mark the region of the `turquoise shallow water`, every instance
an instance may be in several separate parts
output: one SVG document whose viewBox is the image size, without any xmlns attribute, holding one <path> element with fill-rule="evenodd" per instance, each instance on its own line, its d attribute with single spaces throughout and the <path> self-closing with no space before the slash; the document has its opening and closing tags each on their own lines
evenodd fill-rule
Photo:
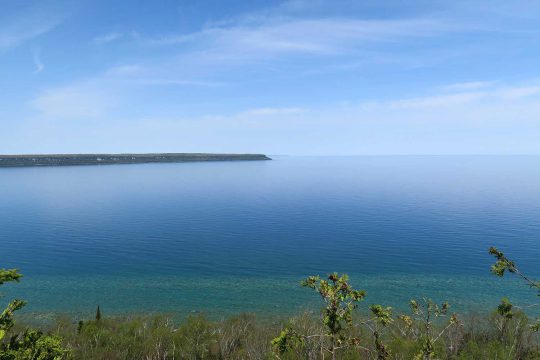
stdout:
<svg viewBox="0 0 540 360">
<path fill-rule="evenodd" d="M 2 287 L 4 295 L 28 299 L 27 314 L 49 317 L 57 313 L 91 316 L 98 304 L 108 313 L 163 312 L 179 316 L 200 311 L 218 317 L 247 310 L 265 315 L 294 313 L 316 305 L 316 298 L 297 284 L 305 276 L 336 271 L 349 273 L 354 284 L 368 291 L 366 303 L 379 302 L 404 309 L 409 298 L 425 296 L 451 302 L 457 310 L 482 311 L 495 305 L 503 295 L 524 304 L 536 301 L 535 293 L 515 281 L 489 276 L 490 259 L 486 249 L 495 244 L 513 257 L 528 274 L 539 275 L 540 242 L 540 157 L 530 156 L 414 156 L 408 157 L 277 157 L 274 161 L 0 169 L 0 267 L 18 267 L 26 275 L 23 282 Z"/>
</svg>

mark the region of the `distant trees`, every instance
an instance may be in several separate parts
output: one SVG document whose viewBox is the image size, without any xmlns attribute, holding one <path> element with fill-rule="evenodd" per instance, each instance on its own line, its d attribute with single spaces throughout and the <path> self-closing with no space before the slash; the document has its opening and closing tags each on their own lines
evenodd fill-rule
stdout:
<svg viewBox="0 0 540 360">
<path fill-rule="evenodd" d="M 55 336 L 45 335 L 40 331 L 32 329 L 28 329 L 23 333 L 10 333 L 15 324 L 13 318 L 14 313 L 24 307 L 26 302 L 22 300 L 12 300 L 7 306 L 0 315 L 0 360 L 24 360 L 28 359 L 43 360 L 58 360 L 63 359 L 68 355 L 68 351 L 62 347 L 61 338 Z M 7 282 L 18 282 L 22 276 L 16 269 L 0 269 L 0 286 Z"/>
</svg>

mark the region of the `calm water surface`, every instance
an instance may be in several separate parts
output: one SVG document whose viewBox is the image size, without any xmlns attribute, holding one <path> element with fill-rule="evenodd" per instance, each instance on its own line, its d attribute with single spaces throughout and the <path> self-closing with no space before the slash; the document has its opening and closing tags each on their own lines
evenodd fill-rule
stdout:
<svg viewBox="0 0 540 360">
<path fill-rule="evenodd" d="M 22 297 L 29 301 L 26 314 L 49 316 L 58 312 L 90 317 L 98 304 L 109 314 L 149 311 L 184 315 L 198 310 L 216 316 L 250 310 L 261 314 L 294 313 L 317 302 L 315 297 L 297 284 L 302 277 L 336 271 L 349 273 L 355 285 L 368 291 L 367 303 L 380 302 L 403 309 L 409 298 L 425 296 L 451 302 L 455 308 L 476 311 L 496 304 L 503 295 L 524 304 L 536 301 L 535 293 L 513 281 L 489 275 L 490 258 L 486 249 L 495 244 L 513 257 L 525 272 L 540 276 L 540 157 L 530 156 L 406 156 L 398 157 L 276 157 L 274 161 L 0 169 L 0 267 L 19 267 L 26 277 L 21 283 L 1 287 L 7 298 Z"/>
</svg>

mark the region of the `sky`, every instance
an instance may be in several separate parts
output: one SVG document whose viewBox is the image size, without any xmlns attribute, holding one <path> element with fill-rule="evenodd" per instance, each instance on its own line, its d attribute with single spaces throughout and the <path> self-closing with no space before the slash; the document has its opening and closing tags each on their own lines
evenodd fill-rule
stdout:
<svg viewBox="0 0 540 360">
<path fill-rule="evenodd" d="M 254 153 L 300 155 L 453 154 L 540 154 L 540 2 L 535 0 L 451 0 L 369 0 L 182 0 L 138 1 L 116 0 L 0 0 L 0 154 L 60 153 L 185 152 Z"/>
</svg>

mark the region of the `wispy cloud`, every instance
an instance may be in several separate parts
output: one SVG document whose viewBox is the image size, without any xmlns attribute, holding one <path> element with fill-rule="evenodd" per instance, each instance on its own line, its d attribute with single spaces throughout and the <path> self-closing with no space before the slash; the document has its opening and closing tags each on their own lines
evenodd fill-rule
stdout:
<svg viewBox="0 0 540 360">
<path fill-rule="evenodd" d="M 209 86 L 213 87 L 238 82 L 250 72 L 268 74 L 268 70 L 273 71 L 272 67 L 279 67 L 297 61 L 299 57 L 331 62 L 327 68 L 320 62 L 313 66 L 305 62 L 300 72 L 307 74 L 310 70 L 325 71 L 333 71 L 354 61 L 354 67 L 359 68 L 368 63 L 379 62 L 383 59 L 392 59 L 392 64 L 399 63 L 399 55 L 389 54 L 382 56 L 379 52 L 406 41 L 434 39 L 440 34 L 463 30 L 458 26 L 434 19 L 420 19 L 416 18 L 396 20 L 390 20 L 338 18 L 320 18 L 308 19 L 283 17 L 275 14 L 271 16 L 260 17 L 246 16 L 226 23 L 210 25 L 197 32 L 149 38 L 142 34 L 130 35 L 119 33 L 112 33 L 95 39 L 95 42 L 103 44 L 127 38 L 134 40 L 133 45 L 140 45 L 143 55 L 136 69 L 130 66 L 111 70 L 131 77 L 130 81 L 150 85 Z"/>
<path fill-rule="evenodd" d="M 388 102 L 387 105 L 393 108 L 404 108 L 419 109 L 441 107 L 465 104 L 482 98 L 486 96 L 486 94 L 477 92 L 467 92 L 463 93 L 446 95 L 439 95 L 406 99 Z"/>
<path fill-rule="evenodd" d="M 488 82 L 473 82 L 454 85 L 450 86 L 450 89 L 463 90 L 459 92 L 449 93 L 441 93 L 429 96 L 398 99 L 381 102 L 363 102 L 361 107 L 367 109 L 381 108 L 396 109 L 409 109 L 414 110 L 437 109 L 459 107 L 468 104 L 483 102 L 510 102 L 540 96 L 540 84 L 504 86 L 494 87 L 495 81 Z M 443 89 L 448 89 L 448 86 L 444 86 Z"/>
<path fill-rule="evenodd" d="M 206 28 L 199 32 L 184 35 L 170 36 L 143 40 L 147 45 L 162 46 L 180 46 L 193 45 L 195 50 L 204 48 L 205 52 L 219 53 L 221 58 L 241 57 L 245 60 L 255 56 L 260 57 L 290 53 L 332 55 L 338 55 L 346 53 L 368 43 L 387 42 L 392 42 L 409 37 L 431 37 L 442 32 L 453 31 L 459 29 L 452 25 L 439 21 L 420 19 L 392 20 L 359 20 L 343 18 L 305 19 L 290 19 L 272 18 L 257 22 L 239 23 L 234 25 Z"/>
<path fill-rule="evenodd" d="M 88 151 L 99 149 L 116 149 L 124 152 L 126 147 L 133 146 L 140 151 L 194 151 L 255 152 L 303 154 L 397 154 L 538 153 L 540 102 L 536 84 L 506 84 L 486 91 L 454 94 L 447 94 L 442 90 L 432 96 L 409 98 L 397 98 L 387 101 L 342 105 L 334 103 L 319 104 L 308 107 L 268 107 L 240 109 L 228 113 L 198 116 L 154 116 L 143 118 L 123 118 L 119 122 L 101 102 L 102 118 L 95 121 L 62 121 L 62 136 L 52 132 L 50 137 L 36 137 L 48 146 L 56 146 L 59 139 L 66 137 L 75 150 L 82 145 L 79 139 L 68 135 L 83 124 L 86 136 L 82 140 Z M 89 107 L 90 96 L 74 89 L 65 89 L 64 98 L 57 108 L 63 111 L 62 115 L 81 115 L 80 110 Z M 40 126 L 44 129 L 43 121 L 37 119 L 28 126 L 30 130 Z M 51 106 L 59 98 L 52 95 L 41 100 Z M 71 114 L 66 112 L 64 101 L 73 103 Z M 519 94 L 519 97 L 508 97 L 507 94 Z M 89 138 L 100 138 L 99 144 Z M 94 99 L 98 103 L 107 99 Z M 8 144 L 12 140 L 4 136 Z M 52 116 L 59 114 L 48 112 Z M 45 121 L 48 127 L 51 121 Z"/>
<path fill-rule="evenodd" d="M 35 73 L 39 73 L 43 71 L 45 67 L 41 59 L 41 54 L 40 49 L 35 49 L 33 52 L 33 60 L 35 67 Z"/>
<path fill-rule="evenodd" d="M 307 74 L 312 70 L 330 69 L 335 70 L 353 62 L 355 69 L 360 69 L 367 63 L 383 58 L 392 60 L 392 66 L 399 62 L 399 56 L 393 48 L 401 48 L 403 44 L 432 43 L 436 49 L 439 45 L 436 39 L 445 34 L 462 32 L 475 28 L 458 22 L 450 22 L 431 16 L 384 19 L 376 18 L 354 18 L 340 15 L 312 17 L 288 16 L 287 12 L 294 12 L 299 8 L 306 9 L 307 1 L 290 1 L 271 12 L 249 14 L 218 23 L 209 24 L 198 31 L 186 34 L 171 34 L 164 36 L 150 37 L 134 32 L 112 32 L 93 38 L 94 45 L 102 45 L 129 40 L 142 47 L 135 64 L 115 66 L 83 81 L 76 81 L 64 87 L 53 88 L 41 94 L 34 103 L 43 113 L 60 112 L 62 101 L 92 99 L 98 103 L 100 109 L 104 92 L 108 94 L 108 106 L 119 96 L 129 97 L 137 87 L 155 86 L 200 87 L 217 87 L 243 81 L 247 74 L 262 74 L 266 76 L 273 66 L 279 67 L 291 60 L 293 64 L 299 57 L 320 60 L 316 62 L 302 62 L 301 72 Z M 478 91 L 489 86 L 487 81 L 448 85 L 446 90 L 458 94 L 443 94 L 430 99 L 409 99 L 394 103 L 394 107 L 417 107 L 436 106 L 446 103 L 460 103 L 476 99 Z M 244 116 L 265 116 L 276 115 L 285 108 L 278 107 L 274 108 L 260 108 L 246 112 Z M 66 109 L 72 109 L 71 104 L 66 104 Z M 422 62 L 430 61 L 422 57 Z M 89 88 L 88 83 L 95 84 Z M 90 114 L 94 111 L 83 111 Z"/>
<path fill-rule="evenodd" d="M 501 90 L 500 93 L 501 96 L 508 99 L 518 99 L 531 97 L 540 95 L 540 85 L 535 86 L 523 86 L 505 89 Z"/>
<path fill-rule="evenodd" d="M 60 86 L 52 87 L 41 92 L 29 103 L 42 117 L 68 119 L 98 119 L 108 116 L 122 105 L 134 92 L 147 90 L 147 86 L 172 86 L 189 88 L 194 87 L 219 87 L 228 85 L 218 82 L 195 80 L 178 76 L 164 77 L 154 73 L 150 69 L 137 65 L 124 65 L 110 68 L 99 75 Z M 41 68 L 37 67 L 36 71 Z"/>
<path fill-rule="evenodd" d="M 231 84 L 225 82 L 211 81 L 203 81 L 183 79 L 165 78 L 154 77 L 154 78 L 144 78 L 140 78 L 132 79 L 131 82 L 136 84 L 143 85 L 168 86 L 184 86 L 207 87 L 223 87 Z"/>
<path fill-rule="evenodd" d="M 446 85 L 442 87 L 443 90 L 454 91 L 462 91 L 482 89 L 491 87 L 497 84 L 497 82 L 495 81 L 470 81 L 472 82 L 467 82 L 457 83 Z"/>
<path fill-rule="evenodd" d="M 114 33 L 109 33 L 105 35 L 94 37 L 93 42 L 97 45 L 102 45 L 106 44 L 122 39 L 125 35 L 124 33 L 112 32 Z"/>
<path fill-rule="evenodd" d="M 90 81 L 52 89 L 46 91 L 42 93 L 33 100 L 31 104 L 39 113 L 41 117 L 52 119 L 69 119 L 73 120 L 86 119 L 96 119 L 110 114 L 110 112 L 118 102 L 118 97 L 112 97 L 114 90 L 109 86 L 104 83 L 98 83 Z"/>
<path fill-rule="evenodd" d="M 106 76 L 125 76 L 136 75 L 140 74 L 143 70 L 144 69 L 140 66 L 135 64 L 130 64 L 132 65 L 126 65 L 116 66 L 106 70 L 104 74 Z"/>
<path fill-rule="evenodd" d="M 94 37 L 92 40 L 93 43 L 98 46 L 102 46 L 117 42 L 133 40 L 139 40 L 141 36 L 137 31 L 128 31 L 124 32 L 112 32 Z"/>
<path fill-rule="evenodd" d="M 246 110 L 239 113 L 238 116 L 243 117 L 253 118 L 264 117 L 274 116 L 287 115 L 299 114 L 304 113 L 305 109 L 297 107 L 290 108 L 259 108 Z"/>
<path fill-rule="evenodd" d="M 23 10 L 20 14 L 13 15 L 7 18 L 0 18 L 0 52 L 4 51 L 17 46 L 24 42 L 44 34 L 50 31 L 59 25 L 68 15 L 64 12 L 51 11 L 40 7 L 34 7 Z"/>
<path fill-rule="evenodd" d="M 30 104 L 13 104 L 9 118 L 33 118 L 34 124 L 20 131 L 21 136 L 34 131 L 36 141 L 48 141 L 55 147 L 68 137 L 76 150 L 84 140 L 88 146 L 111 147 L 128 145 L 140 150 L 174 149 L 188 151 L 258 151 L 284 153 L 398 153 L 539 151 L 540 82 L 512 83 L 516 79 L 530 79 L 535 70 L 532 60 L 537 54 L 537 5 L 519 0 L 521 6 L 502 0 L 496 0 L 488 9 L 482 1 L 452 1 L 389 2 L 342 0 L 290 0 L 273 7 L 222 19 L 223 11 L 196 17 L 185 28 L 163 23 L 166 33 L 140 34 L 123 30 L 140 23 L 140 29 L 157 29 L 143 14 L 134 13 L 142 22 L 133 22 L 131 17 L 115 24 L 95 23 L 105 30 L 88 36 L 88 28 L 80 33 L 75 20 L 66 25 L 66 31 L 75 31 L 57 43 L 46 43 L 55 50 L 34 54 L 35 71 L 53 70 L 47 61 L 60 61 L 54 54 L 66 54 L 65 61 L 73 61 L 67 72 L 53 79 L 35 78 L 36 84 L 27 91 Z M 61 17 L 11 14 L 7 20 L 0 11 L 0 53 L 53 29 Z M 70 54 L 72 40 L 87 42 L 76 49 L 82 53 Z M 2 147 L 6 141 L 21 142 L 12 135 L 0 133 Z M 214 23 L 203 23 L 211 16 L 218 17 Z M 106 10 L 109 6 L 105 2 L 96 6 Z M 188 33 L 180 33 L 178 28 L 191 29 Z M 11 100 L 2 96 L 3 105 Z M 528 15 L 523 20 L 516 13 Z"/>
</svg>

